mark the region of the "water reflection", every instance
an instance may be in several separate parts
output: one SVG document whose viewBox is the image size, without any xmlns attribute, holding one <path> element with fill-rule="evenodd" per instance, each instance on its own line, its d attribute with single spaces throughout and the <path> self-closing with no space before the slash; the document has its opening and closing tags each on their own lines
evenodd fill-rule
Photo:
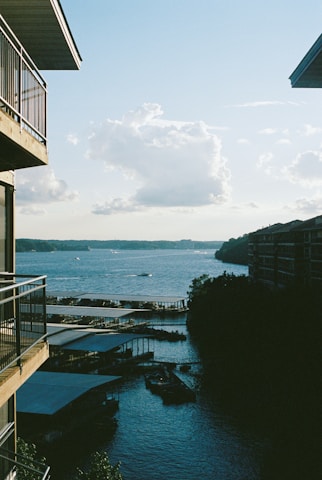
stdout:
<svg viewBox="0 0 322 480">
<path fill-rule="evenodd" d="M 207 479 L 258 479 L 259 467 L 264 443 L 254 435 L 240 430 L 230 419 L 217 411 L 214 404 L 203 391 L 199 391 L 196 403 L 189 403 L 181 405 L 163 405 L 161 398 L 147 390 L 143 378 L 136 378 L 124 385 L 120 398 L 121 407 L 118 415 L 119 427 L 114 439 L 105 447 L 114 463 L 120 459 L 122 463 L 122 471 L 126 480 L 144 480 L 148 478 L 152 480 L 171 479 L 194 480 L 200 477 Z"/>
</svg>

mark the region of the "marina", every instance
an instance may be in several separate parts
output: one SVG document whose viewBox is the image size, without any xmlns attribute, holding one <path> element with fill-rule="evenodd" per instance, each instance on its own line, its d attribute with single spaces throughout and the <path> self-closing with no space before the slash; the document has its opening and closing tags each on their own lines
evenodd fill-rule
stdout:
<svg viewBox="0 0 322 480">
<path fill-rule="evenodd" d="M 207 480 L 219 479 L 240 480 L 244 478 L 255 480 L 259 478 L 262 459 L 267 449 L 267 442 L 264 437 L 246 428 L 235 419 L 223 412 L 208 394 L 206 386 L 202 382 L 202 368 L 197 349 L 190 337 L 186 327 L 186 312 L 162 315 L 157 312 L 148 319 L 142 317 L 138 311 L 134 316 L 135 322 L 149 322 L 149 326 L 168 331 L 177 331 L 186 336 L 186 340 L 174 342 L 149 338 L 130 341 L 119 347 L 121 357 L 128 355 L 127 349 L 131 348 L 134 357 L 143 353 L 143 340 L 146 354 L 148 341 L 154 357 L 142 362 L 145 370 L 138 371 L 136 363 L 134 372 L 121 375 L 122 379 L 117 385 L 116 391 L 119 407 L 114 416 L 117 423 L 113 434 L 101 430 L 97 438 L 86 442 L 70 442 L 67 448 L 46 455 L 53 480 L 72 480 L 77 466 L 84 468 L 91 453 L 98 450 L 107 452 L 112 463 L 121 462 L 121 471 L 126 480 L 161 480 L 174 478 L 188 480 L 194 480 L 202 476 Z M 185 298 L 191 280 L 205 273 L 213 276 L 220 275 L 225 270 L 236 274 L 247 272 L 245 267 L 225 265 L 214 259 L 213 252 L 198 254 L 191 251 L 155 251 L 151 252 L 121 251 L 116 256 L 107 251 L 93 251 L 78 253 L 80 260 L 76 262 L 71 252 L 17 254 L 17 268 L 27 273 L 33 274 L 40 270 L 48 272 L 48 292 L 116 292 L 125 297 L 130 293 L 136 296 L 145 293 L 144 297 L 174 297 Z M 173 370 L 196 394 L 196 401 L 165 404 L 161 396 L 154 394 L 146 387 L 144 374 L 153 372 L 168 363 L 175 365 Z M 93 358 L 98 354 L 65 349 L 65 355 L 69 354 L 75 368 L 79 356 Z M 146 271 L 153 273 L 152 277 L 131 277 L 132 272 Z M 97 329 L 86 324 L 77 326 L 77 337 L 83 329 Z M 132 318 L 130 314 L 119 321 L 126 324 Z M 66 333 L 66 342 L 69 335 L 73 338 L 74 333 Z"/>
<path fill-rule="evenodd" d="M 60 371 L 78 373 L 96 373 L 101 372 L 114 374 L 116 371 L 121 372 L 132 371 L 136 364 L 144 360 L 153 358 L 153 352 L 150 345 L 150 335 L 138 333 L 129 333 L 109 332 L 101 328 L 92 328 L 91 326 L 58 324 L 48 324 L 48 339 L 50 355 L 49 358 L 42 368 L 43 370 Z"/>
<path fill-rule="evenodd" d="M 108 307 L 112 305 L 116 307 L 131 308 L 135 310 L 145 310 L 163 312 L 182 312 L 187 311 L 187 297 L 164 295 L 149 295 L 117 294 L 78 292 L 51 291 L 47 291 L 48 303 L 53 299 L 57 301 L 66 301 L 67 298 L 70 304 L 71 305 L 76 303 L 80 306 L 104 306 Z"/>
</svg>

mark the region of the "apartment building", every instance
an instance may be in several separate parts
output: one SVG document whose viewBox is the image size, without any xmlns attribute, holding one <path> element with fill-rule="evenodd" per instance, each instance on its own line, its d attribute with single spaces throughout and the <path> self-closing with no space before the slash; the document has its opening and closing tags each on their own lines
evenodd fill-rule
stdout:
<svg viewBox="0 0 322 480">
<path fill-rule="evenodd" d="M 15 479 L 19 466 L 25 465 L 25 460 L 16 454 L 16 438 L 17 434 L 15 408 L 15 395 L 17 390 L 38 368 L 48 357 L 48 346 L 46 338 L 46 277 L 41 273 L 37 276 L 16 276 L 15 269 L 14 201 L 14 173 L 16 169 L 48 165 L 47 136 L 47 86 L 40 70 L 74 70 L 80 68 L 81 58 L 61 6 L 59 0 L 0 0 L 0 273 L 0 478 L 4 480 Z M 35 480 L 49 478 L 49 470 L 35 464 L 30 474 Z"/>
<path fill-rule="evenodd" d="M 322 216 L 318 216 L 303 222 L 298 220 L 285 224 L 276 224 L 249 234 L 249 275 L 251 279 L 265 283 L 273 287 L 281 287 L 292 284 L 322 287 Z M 322 35 L 321 35 L 312 46 L 289 77 L 293 88 L 322 88 Z"/>
<path fill-rule="evenodd" d="M 293 285 L 322 287 L 322 216 L 318 216 L 306 221 L 297 220 L 284 224 L 276 224 L 249 234 L 249 277 L 254 281 L 258 281 L 277 288 Z"/>
</svg>

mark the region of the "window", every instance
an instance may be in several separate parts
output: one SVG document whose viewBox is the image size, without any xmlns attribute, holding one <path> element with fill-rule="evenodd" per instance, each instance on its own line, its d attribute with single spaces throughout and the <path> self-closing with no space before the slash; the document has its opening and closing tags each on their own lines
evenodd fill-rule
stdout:
<svg viewBox="0 0 322 480">
<path fill-rule="evenodd" d="M 0 183 L 0 272 L 13 272 L 14 265 L 13 264 L 13 250 L 14 246 L 13 231 L 13 186 Z"/>
<path fill-rule="evenodd" d="M 7 478 L 7 476 L 10 472 L 12 467 L 12 463 L 10 460 L 10 452 L 14 452 L 14 444 L 15 440 L 14 429 L 14 397 L 12 396 L 5 404 L 0 407 L 0 454 L 4 456 L 0 458 L 0 478 L 2 479 Z"/>
</svg>

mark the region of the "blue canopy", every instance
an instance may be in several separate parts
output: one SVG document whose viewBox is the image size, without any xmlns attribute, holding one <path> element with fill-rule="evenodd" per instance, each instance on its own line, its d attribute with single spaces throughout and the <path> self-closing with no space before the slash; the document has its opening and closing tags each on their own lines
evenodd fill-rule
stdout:
<svg viewBox="0 0 322 480">
<path fill-rule="evenodd" d="M 42 371 L 37 371 L 21 386 L 17 392 L 17 412 L 21 413 L 53 415 L 73 401 L 92 389 L 118 380 L 122 377 L 116 376 L 102 375 L 80 374 Z"/>
</svg>

